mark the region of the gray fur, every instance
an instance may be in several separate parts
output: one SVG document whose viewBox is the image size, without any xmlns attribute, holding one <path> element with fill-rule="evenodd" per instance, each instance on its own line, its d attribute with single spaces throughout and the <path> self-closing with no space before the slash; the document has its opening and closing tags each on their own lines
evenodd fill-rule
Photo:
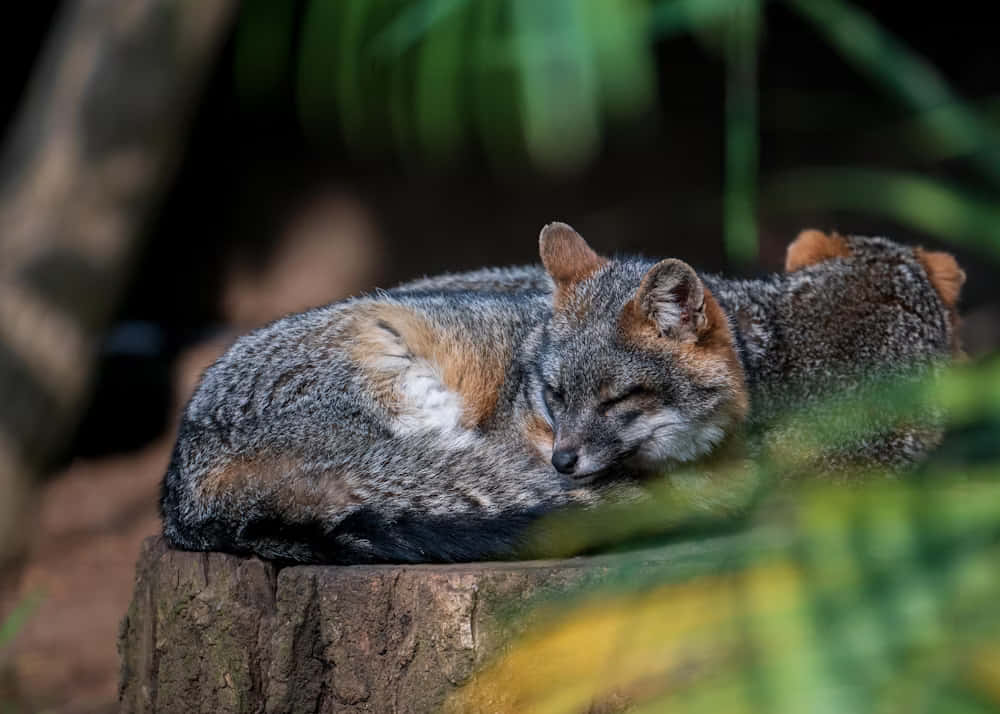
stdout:
<svg viewBox="0 0 1000 714">
<path fill-rule="evenodd" d="M 816 422 L 788 420 L 788 416 L 817 405 L 831 405 L 865 396 L 885 382 L 916 383 L 950 360 L 956 326 L 911 248 L 885 239 L 854 236 L 846 239 L 852 256 L 830 259 L 798 271 L 761 280 L 704 279 L 734 323 L 751 397 L 751 425 L 762 430 L 770 447 L 783 449 L 809 439 Z M 842 427 L 853 436 L 829 447 L 819 460 L 807 461 L 802 467 L 830 472 L 877 466 L 900 468 L 917 463 L 940 442 L 939 415 L 928 411 L 909 414 L 904 425 L 894 411 L 868 408 L 841 415 L 834 409 L 823 409 L 818 416 L 826 428 Z M 828 423 L 839 418 L 850 419 L 849 425 Z"/>
<path fill-rule="evenodd" d="M 919 380 L 950 360 L 957 327 L 911 247 L 884 238 L 855 236 L 845 238 L 852 256 L 830 259 L 790 274 L 775 274 L 762 279 L 736 280 L 708 274 L 701 277 L 729 317 L 750 393 L 750 426 L 760 432 L 771 446 L 803 440 L 805 424 L 786 423 L 783 418 L 814 405 L 858 397 L 884 380 Z M 925 412 L 902 429 L 888 413 L 853 414 L 854 430 L 863 436 L 834 448 L 807 467 L 825 472 L 876 465 L 898 468 L 918 463 L 940 440 L 939 415 Z M 433 278 L 420 281 L 425 289 L 453 284 L 492 289 L 479 281 L 482 272 L 445 276 L 439 285 Z M 510 277 L 535 292 L 547 277 L 542 266 L 521 266 Z M 603 364 L 590 356 L 578 360 L 572 379 L 584 379 L 609 367 L 588 370 L 587 364 Z M 640 258 L 616 260 L 620 266 L 631 265 L 632 277 L 653 267 L 655 261 Z M 564 354 L 587 354 L 586 349 L 563 349 Z M 502 284 L 504 292 L 516 291 L 516 284 Z"/>
<path fill-rule="evenodd" d="M 586 310 L 552 311 L 552 281 L 540 266 L 490 270 L 424 279 L 384 292 L 289 316 L 241 338 L 204 376 L 186 410 L 163 490 L 164 534 L 175 547 L 199 550 L 228 550 L 299 562 L 450 561 L 515 556 L 528 525 L 555 508 L 642 496 L 634 478 L 703 457 L 740 426 L 727 417 L 735 375 L 720 372 L 694 378 L 679 365 L 622 340 L 617 320 L 654 262 L 638 258 L 610 261 L 576 287 L 575 298 Z M 773 426 L 784 412 L 834 395 L 860 392 L 870 374 L 923 372 L 947 357 L 953 324 L 911 250 L 883 239 L 851 238 L 855 256 L 830 260 L 795 273 L 748 282 L 702 277 L 729 318 L 751 395 L 751 424 L 796 439 L 793 428 Z M 431 324 L 473 336 L 478 345 L 503 355 L 504 375 L 496 410 L 473 429 L 450 423 L 449 394 L 388 331 L 387 367 L 419 387 L 418 405 L 386 404 L 375 397 L 367 373 L 350 354 L 352 316 L 372 304 L 398 305 L 417 312 Z M 897 465 L 913 462 L 934 444 L 935 429 L 912 428 L 852 445 L 843 461 L 860 458 Z M 580 451 L 580 472 L 567 476 L 555 471 L 544 448 L 525 439 L 522 425 L 534 417 L 552 425 L 556 448 L 569 443 Z M 231 466 L 253 476 L 206 492 L 213 473 Z M 641 383 L 646 391 L 638 407 L 604 400 Z M 827 464 L 836 466 L 838 456 L 827 454 Z M 402 419 L 406 407 L 415 419 Z"/>
<path fill-rule="evenodd" d="M 350 515 L 370 503 L 389 522 L 411 508 L 427 515 L 460 516 L 474 510 L 498 516 L 511 509 L 552 508 L 590 496 L 586 493 L 576 494 L 526 449 L 508 449 L 503 440 L 503 420 L 496 432 L 463 438 L 426 429 L 404 434 L 392 429 L 393 416 L 373 396 L 358 367 L 345 352 L 339 333 L 351 311 L 373 300 L 412 306 L 442 321 L 459 321 L 508 347 L 524 339 L 526 331 L 546 314 L 549 305 L 544 297 L 485 298 L 393 297 L 384 294 L 328 306 L 285 318 L 240 339 L 205 375 L 185 412 L 177 445 L 164 485 L 164 533 L 173 545 L 196 550 L 231 549 L 298 561 L 337 559 L 339 550 L 346 560 L 382 560 L 377 548 L 364 539 L 335 529 Z M 244 488 L 211 500 L 196 493 L 197 482 L 213 469 L 243 458 L 263 463 L 270 455 L 291 456 L 292 467 L 273 479 L 260 479 L 260 488 Z M 253 523 L 319 524 L 318 530 L 328 534 L 331 543 L 304 543 L 282 538 L 279 533 L 263 538 L 253 530 Z M 319 497 L 314 503 L 284 505 L 281 500 L 297 483 L 331 492 L 346 493 L 348 504 L 338 507 Z M 509 474 L 524 474 L 517 482 L 500 476 Z"/>
<path fill-rule="evenodd" d="M 654 264 L 642 259 L 620 259 L 608 262 L 597 274 L 577 286 L 574 300 L 588 307 L 581 317 L 573 309 L 557 312 L 535 337 L 539 343 L 532 348 L 541 356 L 535 360 L 534 407 L 555 423 L 556 450 L 562 443 L 580 446 L 582 463 L 578 478 L 606 475 L 609 466 L 625 473 L 663 471 L 706 455 L 739 425 L 730 421 L 725 408 L 734 395 L 732 382 L 743 383 L 743 374 L 694 375 L 661 353 L 649 351 L 621 338 L 618 317 Z M 610 406 L 600 395 L 623 395 L 639 385 L 645 394 Z M 545 386 L 563 397 L 546 406 L 543 392 Z"/>
<path fill-rule="evenodd" d="M 911 248 L 880 238 L 849 237 L 852 257 L 831 259 L 789 274 L 775 275 L 763 280 L 732 280 L 706 276 L 707 283 L 730 316 L 741 338 L 741 355 L 752 392 L 753 418 L 762 423 L 803 404 L 833 394 L 857 393 L 865 387 L 867 375 L 890 376 L 908 374 L 948 358 L 954 328 L 944 306 Z"/>
<path fill-rule="evenodd" d="M 490 267 L 462 273 L 447 273 L 413 280 L 396 287 L 391 292 L 397 295 L 408 293 L 428 292 L 432 293 L 473 291 L 480 292 L 533 292 L 550 293 L 553 288 L 552 280 L 541 266 L 525 265 L 526 266 Z"/>
<path fill-rule="evenodd" d="M 550 308 L 550 295 L 535 291 L 495 292 L 399 290 L 356 299 L 289 316 L 239 339 L 206 373 L 186 409 L 163 490 L 164 534 L 172 545 L 185 549 L 248 552 L 271 558 L 302 562 L 441 561 L 509 557 L 517 552 L 526 526 L 545 513 L 572 504 L 591 505 L 613 492 L 618 499 L 637 495 L 628 479 L 574 479 L 556 472 L 544 447 L 527 442 L 518 427 L 532 417 L 544 417 L 542 376 L 569 380 L 583 366 L 569 353 L 582 347 L 604 368 L 632 365 L 671 381 L 679 377 L 668 364 L 659 365 L 639 354 L 617 353 L 606 310 L 619 311 L 637 287 L 643 271 L 635 264 L 612 267 L 585 287 L 601 300 L 583 332 L 570 330 Z M 433 383 L 419 396 L 430 424 L 412 426 L 375 397 L 362 367 L 349 354 L 352 339 L 346 327 L 354 314 L 375 303 L 408 307 L 435 325 L 473 336 L 482 349 L 505 354 L 505 375 L 495 412 L 475 430 L 439 423 L 448 391 Z M 640 445 L 642 434 L 628 442 L 588 432 L 607 467 Z M 211 493 L 203 490 L 215 471 L 232 468 L 255 474 Z M 396 353 L 383 355 L 398 370 L 414 359 L 402 343 Z M 694 400 L 683 411 L 697 424 L 712 407 Z M 592 386 L 580 381 L 573 393 Z M 601 349 L 596 340 L 612 340 Z"/>
</svg>

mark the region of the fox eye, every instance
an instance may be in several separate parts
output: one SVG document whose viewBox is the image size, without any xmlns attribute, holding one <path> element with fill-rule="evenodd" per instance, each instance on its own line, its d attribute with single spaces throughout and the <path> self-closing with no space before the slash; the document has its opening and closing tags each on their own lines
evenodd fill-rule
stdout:
<svg viewBox="0 0 1000 714">
<path fill-rule="evenodd" d="M 634 385 L 615 396 L 602 401 L 600 405 L 600 409 L 603 414 L 607 414 L 610 409 L 632 398 L 649 394 L 650 390 L 641 385 Z"/>
<path fill-rule="evenodd" d="M 630 425 L 636 421 L 642 414 L 640 410 L 630 410 L 621 415 L 620 419 L 624 426 Z"/>
</svg>

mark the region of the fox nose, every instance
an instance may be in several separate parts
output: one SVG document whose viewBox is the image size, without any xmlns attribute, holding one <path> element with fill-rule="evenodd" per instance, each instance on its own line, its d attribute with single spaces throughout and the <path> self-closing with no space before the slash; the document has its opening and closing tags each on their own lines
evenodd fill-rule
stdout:
<svg viewBox="0 0 1000 714">
<path fill-rule="evenodd" d="M 567 474 L 573 473 L 578 460 L 578 452 L 574 449 L 563 449 L 553 452 L 551 461 L 553 465 L 560 473 Z"/>
</svg>

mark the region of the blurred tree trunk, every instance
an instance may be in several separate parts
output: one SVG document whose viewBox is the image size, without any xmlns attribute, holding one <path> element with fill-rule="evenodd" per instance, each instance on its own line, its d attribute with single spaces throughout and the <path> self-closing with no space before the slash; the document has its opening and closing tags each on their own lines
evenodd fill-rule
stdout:
<svg viewBox="0 0 1000 714">
<path fill-rule="evenodd" d="M 132 264 L 145 223 L 151 219 L 180 156 L 186 129 L 204 80 L 232 18 L 238 0 L 78 0 L 67 2 L 58 16 L 0 160 L 0 569 L 21 551 L 31 518 L 31 484 L 65 445 L 86 399 L 96 348 Z"/>
</svg>

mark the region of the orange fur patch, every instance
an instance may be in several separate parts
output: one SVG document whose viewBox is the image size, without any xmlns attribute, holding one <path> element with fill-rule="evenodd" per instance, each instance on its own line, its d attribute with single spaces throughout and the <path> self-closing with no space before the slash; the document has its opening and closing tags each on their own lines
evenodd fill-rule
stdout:
<svg viewBox="0 0 1000 714">
<path fill-rule="evenodd" d="M 851 256 L 851 250 L 845 238 L 837 234 L 827 234 L 815 229 L 803 230 L 787 248 L 785 266 L 786 272 L 793 272 L 812 265 L 834 258 L 845 258 Z"/>
<path fill-rule="evenodd" d="M 334 474 L 316 473 L 305 460 L 286 454 L 279 455 L 257 454 L 223 464 L 204 475 L 196 485 L 199 499 L 211 501 L 224 498 L 234 493 L 253 492 L 273 493 L 276 497 L 274 504 L 281 512 L 300 517 L 320 515 L 326 512 L 330 506 L 345 506 L 360 503 L 360 499 L 353 493 L 343 479 Z"/>
<path fill-rule="evenodd" d="M 540 254 L 543 264 L 555 281 L 568 283 L 578 282 L 591 276 L 608 261 L 596 253 L 587 244 L 570 226 L 557 222 L 546 225 L 542 230 L 540 236 Z"/>
<path fill-rule="evenodd" d="M 544 461 L 548 461 L 551 457 L 554 443 L 554 434 L 550 425 L 540 416 L 532 413 L 522 427 L 522 433 L 529 444 L 533 444 Z"/>
<path fill-rule="evenodd" d="M 924 268 L 929 280 L 937 292 L 945 306 L 953 307 L 957 304 L 961 289 L 967 277 L 953 256 L 945 252 L 927 251 L 919 247 L 914 249 L 915 255 Z"/>
<path fill-rule="evenodd" d="M 958 299 L 966 278 L 965 274 L 953 256 L 944 252 L 926 251 L 919 247 L 914 249 L 915 256 L 922 265 L 930 282 L 938 294 L 947 310 L 951 333 L 951 350 L 954 358 L 961 360 L 966 358 L 960 339 L 960 320 L 957 308 Z"/>
<path fill-rule="evenodd" d="M 408 307 L 389 303 L 371 303 L 359 307 L 353 328 L 354 336 L 351 352 L 371 381 L 374 390 L 392 414 L 395 410 L 392 405 L 396 402 L 396 379 L 416 359 L 423 359 L 435 367 L 445 388 L 459 395 L 463 405 L 462 425 L 467 428 L 476 428 L 494 413 L 510 356 L 498 345 L 487 345 L 431 323 L 427 317 Z"/>
<path fill-rule="evenodd" d="M 728 383 L 731 391 L 730 409 L 733 422 L 742 422 L 749 411 L 749 396 L 742 367 L 735 349 L 735 342 L 725 313 L 708 288 L 704 286 L 704 321 L 699 327 L 697 338 L 694 342 L 675 340 L 662 336 L 656 325 L 644 315 L 634 299 L 627 303 L 620 319 L 620 328 L 625 337 L 643 349 L 651 351 L 669 351 L 673 357 L 695 380 L 714 381 L 723 376 Z"/>
<path fill-rule="evenodd" d="M 567 224 L 555 222 L 543 227 L 539 239 L 539 251 L 543 265 L 555 283 L 554 305 L 558 310 L 565 306 L 575 284 L 590 277 L 607 263 L 607 259 L 594 252 L 583 238 Z"/>
</svg>

